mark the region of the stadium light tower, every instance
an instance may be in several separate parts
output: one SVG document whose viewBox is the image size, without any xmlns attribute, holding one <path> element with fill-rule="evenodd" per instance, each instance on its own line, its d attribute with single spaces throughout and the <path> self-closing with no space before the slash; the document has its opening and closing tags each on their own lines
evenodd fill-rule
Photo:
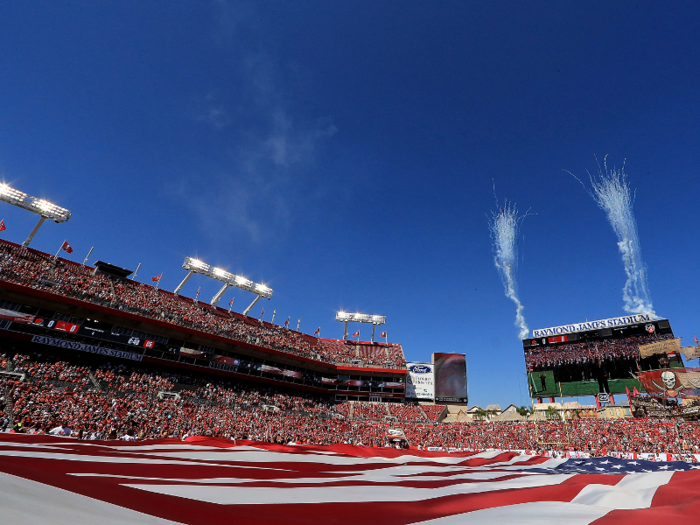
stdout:
<svg viewBox="0 0 700 525">
<path fill-rule="evenodd" d="M 254 293 L 256 297 L 250 305 L 244 310 L 243 315 L 247 315 L 252 308 L 261 297 L 269 300 L 272 296 L 273 290 L 264 284 L 255 283 L 242 276 L 232 274 L 220 268 L 211 266 L 196 258 L 186 257 L 182 268 L 189 271 L 181 283 L 174 289 L 174 294 L 178 295 L 180 291 L 185 284 L 194 273 L 201 274 L 224 283 L 223 287 L 218 291 L 212 299 L 210 305 L 216 306 L 227 289 L 232 286 Z"/>
<path fill-rule="evenodd" d="M 342 311 L 336 312 L 336 320 L 344 323 L 344 334 L 343 339 L 347 341 L 347 327 L 349 322 L 353 322 L 364 323 L 373 325 L 371 342 L 374 342 L 375 330 L 376 326 L 385 324 L 386 320 L 386 317 L 381 315 L 375 315 L 356 313 L 349 313 Z"/>
<path fill-rule="evenodd" d="M 33 238 L 46 219 L 48 218 L 57 223 L 61 223 L 70 219 L 71 215 L 70 211 L 43 199 L 37 198 L 15 189 L 4 183 L 0 183 L 0 200 L 23 209 L 27 210 L 40 215 L 39 221 L 22 245 L 24 247 L 28 247 Z"/>
</svg>

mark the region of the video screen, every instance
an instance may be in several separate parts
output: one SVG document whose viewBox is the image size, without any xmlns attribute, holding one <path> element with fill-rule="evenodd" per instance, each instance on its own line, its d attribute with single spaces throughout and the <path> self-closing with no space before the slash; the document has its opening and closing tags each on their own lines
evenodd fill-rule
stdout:
<svg viewBox="0 0 700 525">
<path fill-rule="evenodd" d="M 467 383 L 466 356 L 463 354 L 445 354 L 433 353 L 433 360 L 435 379 L 435 400 L 442 402 L 467 402 Z"/>
<path fill-rule="evenodd" d="M 670 325 L 666 322 L 661 328 L 658 323 L 648 323 L 605 330 L 582 332 L 559 336 L 524 340 L 524 353 L 530 393 L 533 398 L 596 395 L 600 393 L 619 394 L 636 389 L 643 391 L 643 386 L 636 377 L 640 372 L 664 368 L 683 367 L 681 356 L 673 353 L 641 357 L 638 347 L 674 338 Z"/>
</svg>

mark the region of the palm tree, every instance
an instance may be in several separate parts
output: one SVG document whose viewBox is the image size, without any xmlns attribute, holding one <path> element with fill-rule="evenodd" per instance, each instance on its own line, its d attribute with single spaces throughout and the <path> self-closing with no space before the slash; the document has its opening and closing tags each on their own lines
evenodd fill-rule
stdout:
<svg viewBox="0 0 700 525">
<path fill-rule="evenodd" d="M 477 408 L 479 409 L 475 410 L 474 415 L 477 420 L 485 420 L 488 413 L 487 411 L 481 408 Z"/>
<path fill-rule="evenodd" d="M 532 407 L 525 406 L 521 406 L 517 408 L 516 407 L 516 412 L 520 415 L 522 416 L 527 417 L 532 414 Z"/>
<path fill-rule="evenodd" d="M 550 419 L 560 419 L 561 417 L 558 410 L 553 406 L 551 404 L 547 409 L 547 418 Z"/>
</svg>

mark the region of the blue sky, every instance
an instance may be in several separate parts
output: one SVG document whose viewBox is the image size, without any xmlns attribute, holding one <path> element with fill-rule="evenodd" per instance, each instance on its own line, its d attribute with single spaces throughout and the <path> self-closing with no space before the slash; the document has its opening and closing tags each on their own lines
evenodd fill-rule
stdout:
<svg viewBox="0 0 700 525">
<path fill-rule="evenodd" d="M 695 3 L 621 2 L 338 2 L 168 2 L 17 2 L 0 6 L 0 176 L 18 188 L 70 208 L 74 217 L 63 225 L 45 224 L 32 246 L 54 253 L 66 237 L 80 262 L 94 245 L 93 257 L 133 269 L 141 262 L 139 281 L 163 273 L 162 287 L 172 290 L 183 277 L 182 258 L 193 255 L 273 287 L 273 300 L 264 302 L 267 320 L 276 308 L 278 322 L 300 317 L 304 332 L 321 327 L 323 337 L 342 337 L 342 325 L 333 320 L 337 309 L 386 315 L 390 340 L 402 343 L 409 360 L 429 360 L 432 352 L 465 352 L 468 358 L 470 403 L 527 403 L 523 356 L 514 322 L 515 306 L 506 298 L 494 264 L 486 217 L 496 208 L 493 191 L 533 214 L 523 222 L 518 277 L 526 320 L 531 329 L 622 315 L 624 273 L 613 233 L 603 213 L 564 168 L 584 177 L 606 153 L 612 166 L 625 166 L 636 193 L 635 211 L 655 309 L 688 344 L 698 327 L 698 167 L 700 163 L 700 5 Z M 2 204 L 6 238 L 20 243 L 35 223 L 33 215 Z M 213 297 L 218 285 L 200 276 L 188 282 L 184 294 Z M 251 298 L 240 291 L 226 293 L 240 312 Z"/>
</svg>

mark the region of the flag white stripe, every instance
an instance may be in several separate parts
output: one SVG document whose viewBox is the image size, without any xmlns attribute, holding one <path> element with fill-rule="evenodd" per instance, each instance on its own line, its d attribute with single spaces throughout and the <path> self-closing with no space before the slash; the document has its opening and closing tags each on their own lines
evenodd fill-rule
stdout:
<svg viewBox="0 0 700 525">
<path fill-rule="evenodd" d="M 125 486 L 150 492 L 223 505 L 326 503 L 400 502 L 421 501 L 458 494 L 472 494 L 502 490 L 507 490 L 558 485 L 574 475 L 554 474 L 530 476 L 501 481 L 458 484 L 436 488 L 419 488 L 394 485 L 383 485 L 380 490 L 376 485 L 353 485 L 287 488 L 273 487 L 274 500 L 270 498 L 271 491 L 270 487 L 220 487 L 188 485 L 159 485 L 125 484 Z"/>
<path fill-rule="evenodd" d="M 498 525 L 502 524 L 515 525 L 588 525 L 607 514 L 611 509 L 564 502 L 550 502 L 544 501 L 497 507 L 449 516 L 427 521 L 416 522 L 412 525 Z"/>
<path fill-rule="evenodd" d="M 0 473 L 0 513 L 3 523 L 69 525 L 98 523 L 102 525 L 174 525 L 179 522 L 167 520 L 61 489 L 4 473 Z"/>
<path fill-rule="evenodd" d="M 613 509 L 634 509 L 649 508 L 655 493 L 659 486 L 667 484 L 674 473 L 670 472 L 656 472 L 640 474 L 628 474 L 614 486 L 593 484 L 586 486 L 571 502 L 594 506 L 605 507 Z"/>
</svg>

